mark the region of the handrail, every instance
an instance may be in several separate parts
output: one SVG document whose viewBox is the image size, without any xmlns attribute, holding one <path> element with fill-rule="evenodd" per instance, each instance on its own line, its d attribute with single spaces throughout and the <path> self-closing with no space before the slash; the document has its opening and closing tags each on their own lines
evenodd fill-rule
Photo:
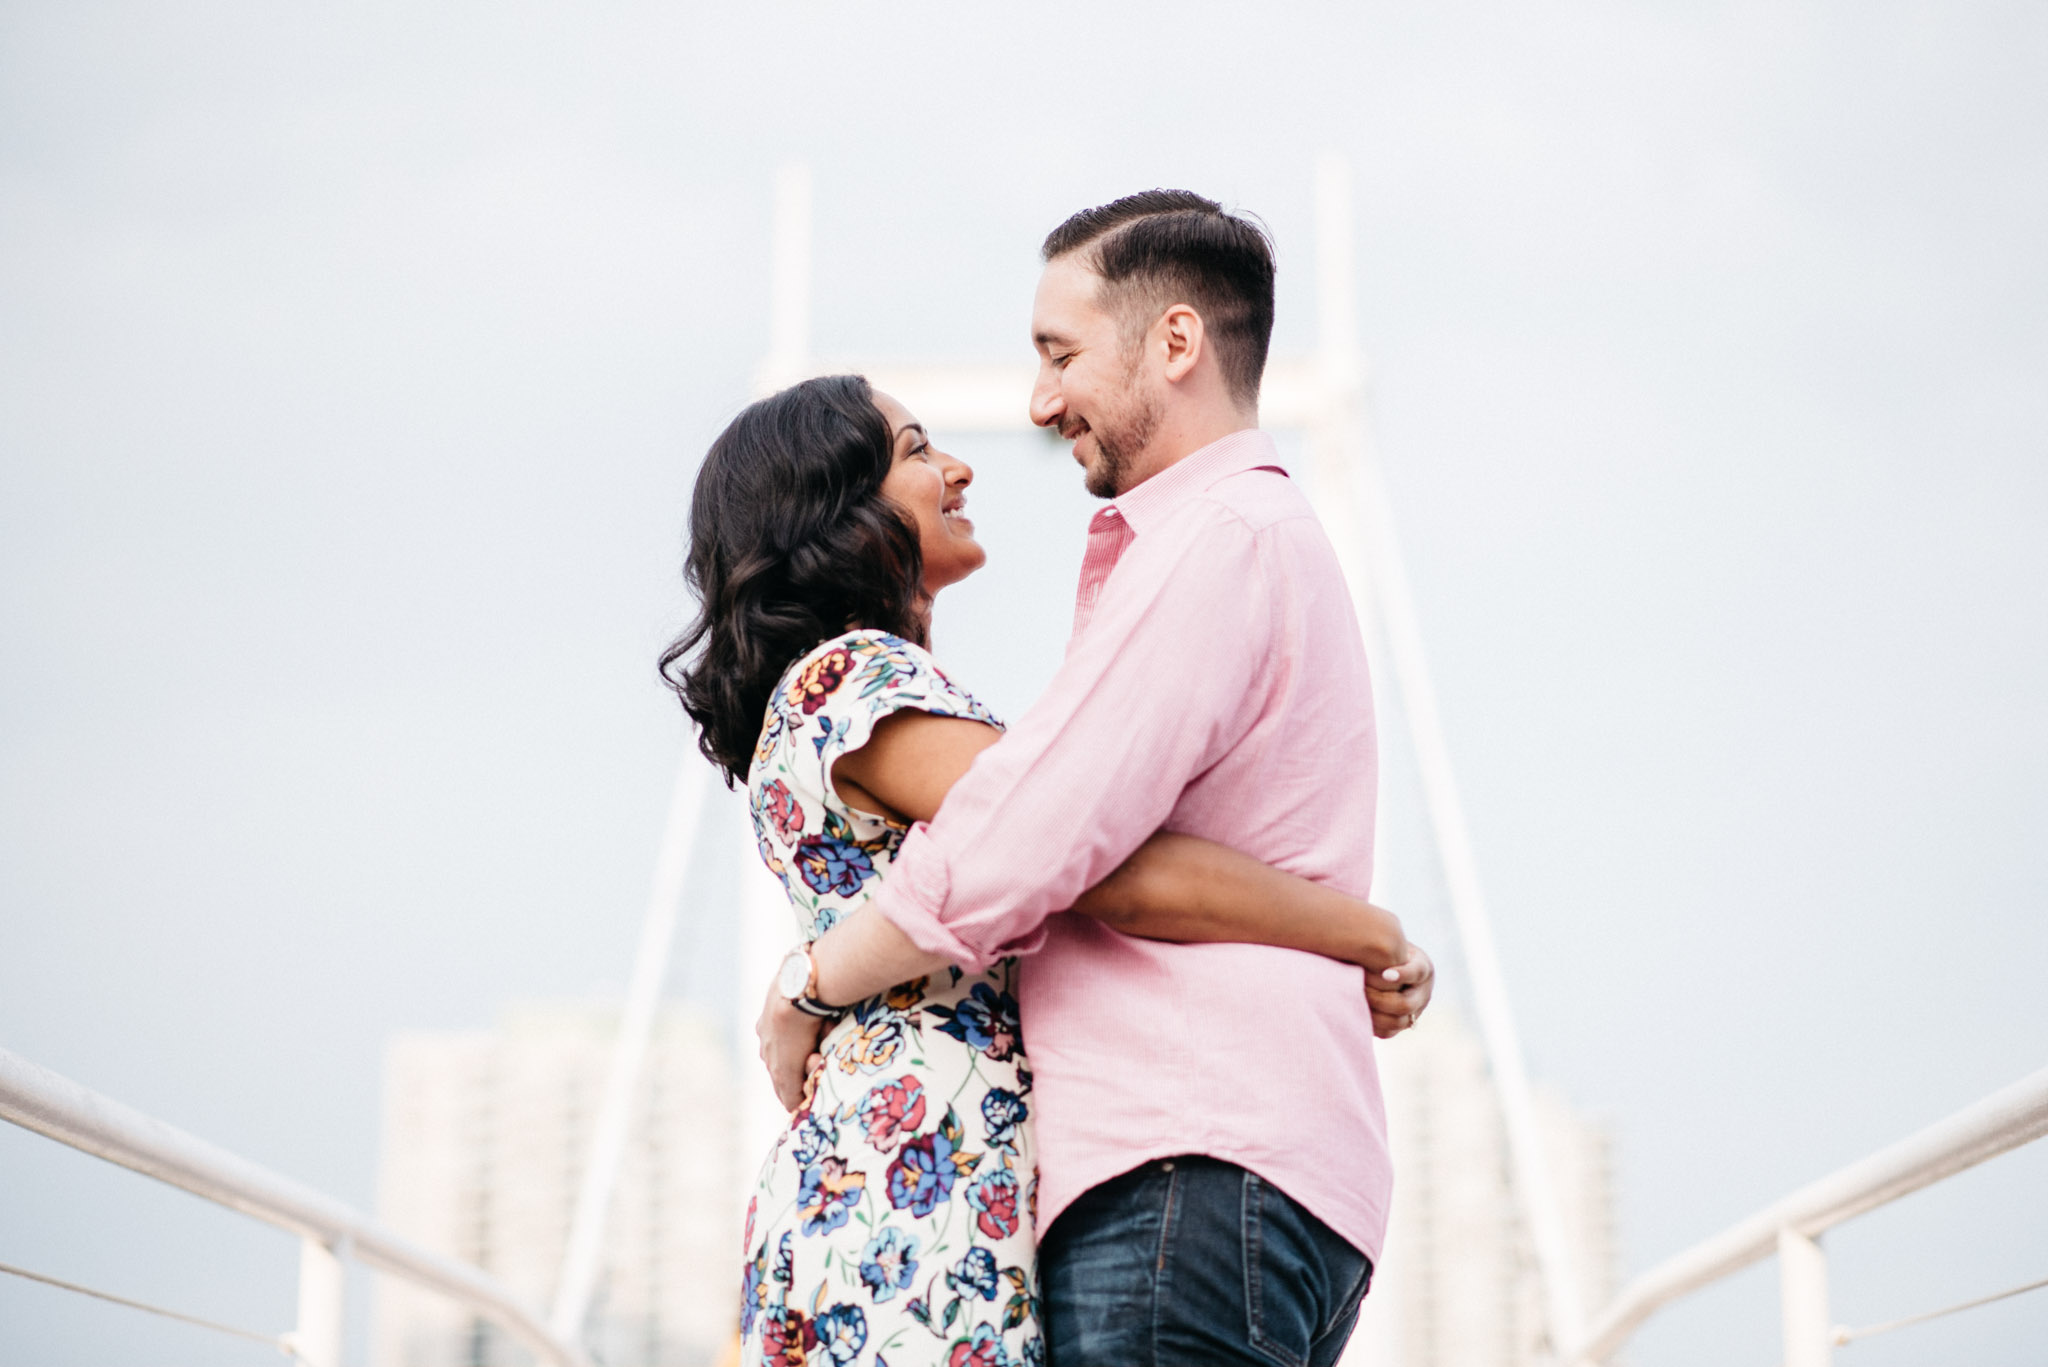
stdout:
<svg viewBox="0 0 2048 1367">
<path fill-rule="evenodd" d="M 340 1202 L 108 1098 L 0 1048 L 0 1119 L 292 1232 L 336 1252 L 347 1251 L 364 1263 L 441 1293 L 505 1327 L 551 1367 L 591 1367 L 583 1350 L 553 1334 L 541 1319 L 495 1279 L 475 1267 L 424 1248 L 388 1230 Z"/>
<path fill-rule="evenodd" d="M 2048 1277 L 2034 1280 L 1988 1294 L 1889 1321 L 1858 1327 L 1836 1326 L 1832 1332 L 1832 1342 L 1837 1346 L 1844 1346 L 1861 1339 L 1870 1338 L 1927 1323 L 2033 1292 L 2048 1289 Z"/>
<path fill-rule="evenodd" d="M 1584 1340 L 1562 1359 L 1586 1367 L 1601 1364 L 1653 1313 L 1670 1302 L 1777 1252 L 1785 1235 L 1810 1240 L 1834 1226 L 2048 1134 L 2048 1069 L 2042 1069 L 1933 1125 L 1809 1185 L 1642 1274 L 1593 1319 Z"/>
<path fill-rule="evenodd" d="M 0 1274 L 59 1289 L 81 1296 L 149 1314 L 222 1335 L 262 1344 L 296 1357 L 296 1348 L 290 1336 L 250 1330 L 102 1290 L 6 1263 L 0 1261 Z"/>
</svg>

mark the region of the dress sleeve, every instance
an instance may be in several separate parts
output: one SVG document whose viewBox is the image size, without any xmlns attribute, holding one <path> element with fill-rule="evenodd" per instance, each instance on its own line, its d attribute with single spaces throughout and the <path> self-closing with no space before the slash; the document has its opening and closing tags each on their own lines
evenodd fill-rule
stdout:
<svg viewBox="0 0 2048 1367">
<path fill-rule="evenodd" d="M 839 758 L 866 745 L 878 721 L 904 708 L 974 720 L 1001 729 L 1001 722 L 976 699 L 952 682 L 928 652 L 911 642 L 881 631 L 856 631 L 830 641 L 814 652 L 792 676 L 778 702 L 799 730 L 792 743 L 799 753 L 796 761 L 817 784 L 817 790 L 844 806 L 832 782 L 832 768 Z"/>
</svg>

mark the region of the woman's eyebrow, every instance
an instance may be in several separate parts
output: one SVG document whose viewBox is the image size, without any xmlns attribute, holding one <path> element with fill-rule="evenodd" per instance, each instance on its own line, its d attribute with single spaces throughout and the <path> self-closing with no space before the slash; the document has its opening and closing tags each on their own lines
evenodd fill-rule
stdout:
<svg viewBox="0 0 2048 1367">
<path fill-rule="evenodd" d="M 897 430 L 891 440 L 900 440 L 904 434 L 914 432 L 922 439 L 929 441 L 928 433 L 921 423 L 912 422 Z"/>
</svg>

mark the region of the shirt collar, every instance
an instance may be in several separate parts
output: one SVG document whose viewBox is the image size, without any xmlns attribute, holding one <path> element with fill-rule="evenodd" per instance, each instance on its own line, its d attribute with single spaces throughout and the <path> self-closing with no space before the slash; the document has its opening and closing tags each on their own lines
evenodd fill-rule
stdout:
<svg viewBox="0 0 2048 1367">
<path fill-rule="evenodd" d="M 1184 504 L 1228 476 L 1251 469 L 1268 468 L 1285 473 L 1272 437 L 1258 428 L 1247 428 L 1227 435 L 1195 451 L 1116 498 L 1111 505 L 1136 534 L 1161 524 Z"/>
</svg>

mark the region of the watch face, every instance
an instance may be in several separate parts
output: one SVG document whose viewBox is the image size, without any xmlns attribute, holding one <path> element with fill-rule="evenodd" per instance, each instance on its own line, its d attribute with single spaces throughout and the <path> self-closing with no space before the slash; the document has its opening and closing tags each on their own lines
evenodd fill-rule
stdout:
<svg viewBox="0 0 2048 1367">
<path fill-rule="evenodd" d="M 777 975 L 777 990 L 782 996 L 793 999 L 803 996 L 808 986 L 810 973 L 810 960 L 803 949 L 791 950 L 782 962 Z"/>
</svg>

